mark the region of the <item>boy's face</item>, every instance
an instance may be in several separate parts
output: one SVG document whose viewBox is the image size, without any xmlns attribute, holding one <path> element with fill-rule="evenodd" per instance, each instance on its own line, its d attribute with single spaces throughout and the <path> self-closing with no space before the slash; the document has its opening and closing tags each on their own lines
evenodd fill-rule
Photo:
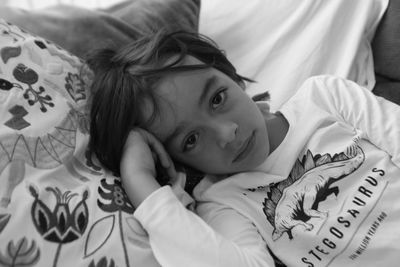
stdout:
<svg viewBox="0 0 400 267">
<path fill-rule="evenodd" d="M 167 75 L 158 84 L 155 90 L 158 111 L 155 119 L 146 129 L 152 133 L 164 144 L 167 150 L 174 159 L 206 173 L 215 174 L 228 174 L 250 170 L 262 163 L 269 154 L 269 142 L 265 120 L 258 107 L 239 85 L 228 76 L 213 68 L 181 72 Z M 203 63 L 193 57 L 187 56 L 183 64 L 193 65 Z M 152 111 L 150 107 L 148 114 Z"/>
</svg>

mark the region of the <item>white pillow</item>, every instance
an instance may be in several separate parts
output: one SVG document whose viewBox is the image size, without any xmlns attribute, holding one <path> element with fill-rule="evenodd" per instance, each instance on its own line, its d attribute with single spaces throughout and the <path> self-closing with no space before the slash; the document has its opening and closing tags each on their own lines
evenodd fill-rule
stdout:
<svg viewBox="0 0 400 267">
<path fill-rule="evenodd" d="M 204 34 L 212 38 L 226 52 L 228 57 L 237 68 L 239 74 L 252 78 L 259 83 L 249 84 L 248 91 L 251 96 L 269 89 L 271 96 L 271 109 L 276 110 L 296 91 L 304 80 L 311 76 L 323 74 L 333 74 L 353 80 L 371 90 L 375 83 L 372 54 L 370 46 L 370 41 L 381 18 L 388 5 L 388 0 L 328 0 L 320 1 L 302 0 L 254 0 L 250 1 L 242 0 L 202 0 L 199 29 L 200 33 Z"/>
</svg>

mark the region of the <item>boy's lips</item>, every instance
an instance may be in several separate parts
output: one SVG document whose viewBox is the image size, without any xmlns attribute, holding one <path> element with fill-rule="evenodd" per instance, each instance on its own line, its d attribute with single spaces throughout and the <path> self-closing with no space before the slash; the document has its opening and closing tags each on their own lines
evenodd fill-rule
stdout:
<svg viewBox="0 0 400 267">
<path fill-rule="evenodd" d="M 252 149 L 254 145 L 255 141 L 255 134 L 254 131 L 251 135 L 244 143 L 240 148 L 238 151 L 238 152 L 233 161 L 234 162 L 239 162 L 245 158 L 249 153 Z"/>
</svg>

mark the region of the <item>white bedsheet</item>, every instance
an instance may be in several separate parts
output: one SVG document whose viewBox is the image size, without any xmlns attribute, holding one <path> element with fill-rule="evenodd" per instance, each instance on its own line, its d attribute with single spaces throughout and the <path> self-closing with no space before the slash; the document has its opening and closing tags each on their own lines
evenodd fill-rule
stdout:
<svg viewBox="0 0 400 267">
<path fill-rule="evenodd" d="M 371 90 L 375 83 L 372 54 L 370 46 L 370 41 L 382 16 L 388 5 L 388 0 L 263 0 L 202 0 L 199 29 L 201 33 L 210 37 L 226 52 L 228 57 L 237 68 L 239 74 L 252 78 L 258 82 L 248 86 L 248 91 L 251 96 L 269 89 L 271 96 L 271 109 L 276 110 L 293 94 L 305 79 L 311 76 L 322 74 L 332 74 L 353 80 Z"/>
</svg>

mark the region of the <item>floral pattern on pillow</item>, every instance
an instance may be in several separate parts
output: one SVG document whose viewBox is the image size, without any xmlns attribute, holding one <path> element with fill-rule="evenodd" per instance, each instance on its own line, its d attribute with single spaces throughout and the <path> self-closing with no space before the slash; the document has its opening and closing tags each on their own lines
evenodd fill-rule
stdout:
<svg viewBox="0 0 400 267">
<path fill-rule="evenodd" d="M 129 201 L 121 185 L 120 179 L 103 168 L 87 149 L 88 139 L 88 119 L 87 102 L 92 74 L 82 60 L 41 37 L 32 35 L 10 23 L 0 19 L 0 266 L 130 266 L 159 266 L 153 255 L 145 232 L 133 216 L 134 208 Z"/>
</svg>

